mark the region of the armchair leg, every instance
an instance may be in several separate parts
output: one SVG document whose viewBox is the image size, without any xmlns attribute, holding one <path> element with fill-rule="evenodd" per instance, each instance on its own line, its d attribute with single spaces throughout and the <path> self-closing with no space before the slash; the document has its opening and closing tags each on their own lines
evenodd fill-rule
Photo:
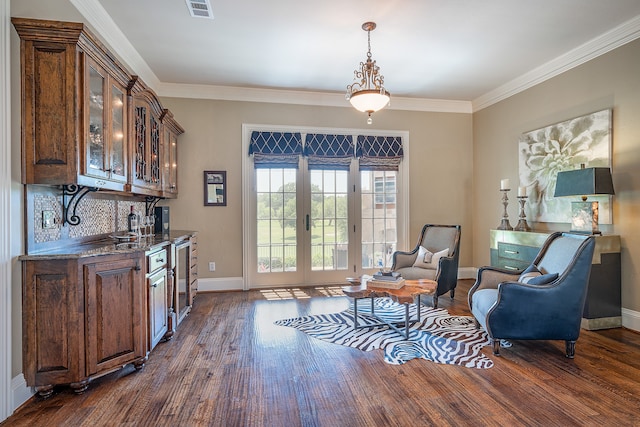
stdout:
<svg viewBox="0 0 640 427">
<path fill-rule="evenodd" d="M 565 340 L 566 356 L 568 358 L 573 359 L 575 355 L 575 347 L 576 341 L 572 341 L 568 340 L 566 342 Z"/>
<path fill-rule="evenodd" d="M 499 356 L 500 356 L 500 350 L 501 340 L 499 339 L 495 340 L 492 340 L 493 352 L 494 355 Z"/>
<path fill-rule="evenodd" d="M 433 300 L 433 307 L 434 309 L 438 308 L 438 296 L 436 295 L 434 295 Z"/>
<path fill-rule="evenodd" d="M 450 298 L 453 299 L 454 299 L 455 292 L 455 288 L 454 288 L 450 290 Z"/>
</svg>

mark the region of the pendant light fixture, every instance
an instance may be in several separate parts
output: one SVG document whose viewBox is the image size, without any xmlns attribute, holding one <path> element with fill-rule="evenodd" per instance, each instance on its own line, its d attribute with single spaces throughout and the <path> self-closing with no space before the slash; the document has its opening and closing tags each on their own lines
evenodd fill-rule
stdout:
<svg viewBox="0 0 640 427">
<path fill-rule="evenodd" d="M 354 83 L 347 86 L 346 98 L 357 110 L 368 113 L 367 123 L 371 125 L 372 121 L 371 114 L 380 110 L 389 104 L 390 98 L 390 93 L 384 87 L 384 78 L 380 73 L 376 61 L 372 59 L 370 38 L 370 34 L 376 27 L 376 23 L 372 22 L 366 22 L 362 25 L 362 29 L 367 32 L 368 44 L 368 48 L 366 61 L 360 63 L 360 68 L 354 71 Z"/>
</svg>

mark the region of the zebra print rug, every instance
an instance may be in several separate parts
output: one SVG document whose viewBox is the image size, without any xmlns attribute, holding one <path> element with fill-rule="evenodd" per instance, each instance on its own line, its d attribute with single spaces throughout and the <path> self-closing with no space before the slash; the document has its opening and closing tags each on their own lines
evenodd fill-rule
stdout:
<svg viewBox="0 0 640 427">
<path fill-rule="evenodd" d="M 415 358 L 421 358 L 437 363 L 458 365 L 471 368 L 485 369 L 493 367 L 493 361 L 480 352 L 483 347 L 489 345 L 490 341 L 485 331 L 476 329 L 472 317 L 454 316 L 449 315 L 446 309 L 421 306 L 421 321 L 413 324 L 410 329 L 410 340 L 406 340 L 404 336 L 385 326 L 365 328 L 354 331 L 353 324 L 353 307 L 352 302 L 350 308 L 340 313 L 312 315 L 275 321 L 276 325 L 295 328 L 317 339 L 366 351 L 383 348 L 385 362 L 396 365 L 403 364 Z M 386 298 L 377 298 L 375 302 L 375 315 L 388 321 L 404 321 L 405 307 Z M 359 325 L 380 323 L 370 315 L 370 303 L 359 303 L 358 309 Z M 413 304 L 410 307 L 410 317 L 415 319 L 417 306 Z M 510 346 L 509 342 L 503 342 L 502 346 Z"/>
</svg>

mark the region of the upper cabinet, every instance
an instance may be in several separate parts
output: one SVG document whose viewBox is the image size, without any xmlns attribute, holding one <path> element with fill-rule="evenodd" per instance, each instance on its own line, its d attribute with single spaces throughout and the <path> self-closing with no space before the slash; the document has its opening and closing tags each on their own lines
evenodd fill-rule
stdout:
<svg viewBox="0 0 640 427">
<path fill-rule="evenodd" d="M 21 40 L 22 161 L 22 183 L 27 184 L 70 185 L 119 191 L 154 197 L 177 197 L 177 189 L 175 153 L 171 154 L 172 147 L 176 147 L 177 136 L 184 132 L 167 110 L 163 109 L 155 93 L 137 77 L 130 74 L 82 23 L 75 23 L 17 18 L 11 20 Z"/>
<path fill-rule="evenodd" d="M 163 193 L 165 197 L 172 198 L 176 198 L 178 193 L 177 170 L 178 161 L 177 156 L 177 150 L 178 136 L 184 132 L 183 128 L 176 122 L 170 111 L 165 109 L 161 118 L 164 128 L 164 141 L 163 145 L 164 149 L 163 156 L 164 161 L 163 174 Z"/>
<path fill-rule="evenodd" d="M 162 146 L 162 134 L 161 117 L 163 110 L 154 92 L 135 76 L 130 83 L 128 92 L 133 104 L 132 115 L 131 139 L 133 143 L 133 151 L 130 192 L 141 193 L 154 196 L 162 196 L 162 173 L 161 169 L 164 165 L 161 158 Z"/>
</svg>

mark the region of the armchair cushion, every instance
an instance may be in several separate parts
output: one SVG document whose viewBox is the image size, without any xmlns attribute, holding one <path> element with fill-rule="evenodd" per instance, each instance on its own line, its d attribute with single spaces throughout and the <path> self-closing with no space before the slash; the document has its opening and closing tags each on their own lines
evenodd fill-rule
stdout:
<svg viewBox="0 0 640 427">
<path fill-rule="evenodd" d="M 550 274 L 539 275 L 536 277 L 531 278 L 527 283 L 531 285 L 544 285 L 552 282 L 558 278 L 560 274 L 556 273 L 548 273 Z"/>
<path fill-rule="evenodd" d="M 435 253 L 433 253 L 427 249 L 420 245 L 419 249 L 418 254 L 414 263 L 412 267 L 416 267 L 430 269 L 437 269 L 438 267 L 440 258 L 447 256 L 449 252 L 448 248 L 442 250 Z"/>
<path fill-rule="evenodd" d="M 532 264 L 524 270 L 521 274 L 518 279 L 519 282 L 524 283 L 530 283 L 530 280 L 539 276 L 541 276 L 542 273 L 539 271 L 535 265 Z"/>
</svg>

